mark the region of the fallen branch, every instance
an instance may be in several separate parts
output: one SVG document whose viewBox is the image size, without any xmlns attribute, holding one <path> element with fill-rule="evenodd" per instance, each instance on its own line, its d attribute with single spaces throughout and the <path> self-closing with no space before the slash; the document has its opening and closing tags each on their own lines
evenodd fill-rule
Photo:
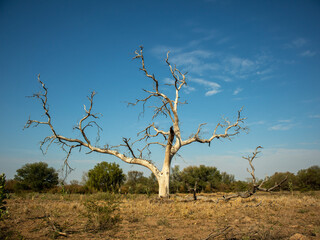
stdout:
<svg viewBox="0 0 320 240">
<path fill-rule="evenodd" d="M 45 218 L 46 216 L 46 220 L 47 222 L 51 227 L 55 233 L 61 236 L 68 237 L 67 233 L 62 232 L 58 229 L 57 228 L 55 225 L 54 221 L 51 219 L 50 215 L 46 215 Z"/>
<path fill-rule="evenodd" d="M 208 235 L 209 236 L 203 239 L 204 240 L 210 240 L 215 238 L 216 237 L 221 235 L 225 233 L 226 235 L 227 231 L 226 233 L 227 229 L 228 231 L 232 230 L 228 228 L 230 228 L 230 226 L 226 226 L 226 227 L 217 232 L 215 231 L 214 231 Z"/>
<path fill-rule="evenodd" d="M 237 198 L 239 197 L 244 198 L 248 198 L 250 197 L 258 191 L 269 192 L 270 192 L 279 187 L 287 180 L 287 176 L 279 183 L 270 188 L 264 188 L 262 187 L 265 182 L 266 182 L 267 178 L 263 180 L 260 184 L 257 184 L 257 181 L 255 175 L 255 169 L 252 163 L 253 161 L 257 156 L 260 152 L 259 149 L 263 149 L 262 148 L 261 146 L 258 146 L 253 153 L 252 156 L 244 157 L 242 157 L 248 161 L 251 168 L 251 170 L 250 172 L 248 168 L 247 171 L 251 174 L 252 180 L 252 185 L 253 185 L 252 189 L 245 192 L 240 192 L 227 196 L 223 196 L 222 200 L 226 201 L 228 201 L 233 198 Z M 217 200 L 221 200 L 222 199 L 219 199 Z"/>
</svg>

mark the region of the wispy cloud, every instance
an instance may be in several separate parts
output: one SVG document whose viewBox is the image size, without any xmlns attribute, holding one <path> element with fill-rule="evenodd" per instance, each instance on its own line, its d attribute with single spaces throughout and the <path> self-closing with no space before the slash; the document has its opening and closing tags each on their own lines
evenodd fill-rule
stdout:
<svg viewBox="0 0 320 240">
<path fill-rule="evenodd" d="M 204 72 L 209 71 L 213 71 L 218 70 L 220 66 L 216 63 L 208 59 L 211 58 L 215 55 L 210 51 L 199 50 L 196 50 L 192 51 L 182 52 L 174 55 L 173 54 L 170 61 L 178 66 L 182 66 L 184 70 L 189 72 L 193 74 L 197 74 L 201 76 Z"/>
<path fill-rule="evenodd" d="M 177 54 L 175 53 L 179 53 L 184 49 L 180 48 L 174 47 L 171 46 L 160 45 L 153 47 L 151 50 L 152 53 L 157 56 L 163 58 L 167 53 L 169 51 L 172 53 Z"/>
<path fill-rule="evenodd" d="M 293 121 L 290 119 L 284 119 L 282 120 L 278 120 L 278 122 L 283 123 L 290 123 Z"/>
<path fill-rule="evenodd" d="M 247 124 L 251 126 L 256 125 L 264 125 L 266 122 L 262 120 L 258 121 L 249 123 Z"/>
<path fill-rule="evenodd" d="M 238 94 L 242 91 L 243 91 L 243 89 L 238 87 L 238 88 L 233 91 L 233 95 L 237 95 Z"/>
<path fill-rule="evenodd" d="M 259 53 L 254 56 L 241 56 L 233 54 L 232 55 L 224 52 L 214 51 L 208 50 L 200 47 L 204 41 L 213 41 L 214 44 L 222 44 L 227 42 L 230 38 L 227 36 L 222 36 L 217 31 L 211 30 L 199 29 L 193 29 L 194 33 L 202 36 L 182 46 L 170 48 L 164 45 L 156 46 L 152 52 L 158 56 L 163 56 L 168 50 L 172 50 L 169 61 L 172 65 L 176 65 L 181 72 L 188 72 L 188 79 L 202 79 L 198 83 L 207 88 L 206 96 L 210 96 L 221 92 L 221 87 L 217 82 L 233 82 L 237 81 L 248 80 L 253 82 L 260 81 L 272 78 L 274 69 L 273 64 L 274 61 L 270 55 L 264 52 Z M 187 93 L 195 91 L 195 87 L 193 85 L 192 88 L 184 88 Z M 238 94 L 243 90 L 239 88 L 230 93 L 234 95 Z M 215 81 L 204 80 L 205 78 Z M 210 76 L 209 78 L 205 76 Z"/>
<path fill-rule="evenodd" d="M 288 130 L 293 126 L 282 124 L 278 124 L 276 125 L 275 125 L 269 128 L 269 130 L 276 130 L 276 131 L 280 130 L 283 131 Z"/>
<path fill-rule="evenodd" d="M 220 39 L 217 41 L 218 46 L 219 45 L 229 42 L 227 41 L 230 41 L 230 38 L 228 37 L 224 37 Z"/>
<path fill-rule="evenodd" d="M 268 130 L 280 131 L 284 131 L 289 130 L 295 126 L 296 125 L 292 123 L 292 120 L 288 119 L 284 120 L 279 120 L 278 123 L 268 128 Z"/>
<path fill-rule="evenodd" d="M 301 142 L 298 144 L 307 146 L 314 145 L 320 145 L 320 142 L 318 141 L 315 141 L 311 142 Z"/>
<path fill-rule="evenodd" d="M 188 94 L 192 92 L 196 91 L 196 88 L 189 86 L 185 86 L 185 84 L 183 89 L 186 94 Z"/>
<path fill-rule="evenodd" d="M 285 44 L 285 47 L 288 48 L 299 48 L 304 46 L 307 42 L 308 41 L 304 38 L 297 38 L 293 40 L 289 43 Z"/>
<path fill-rule="evenodd" d="M 309 118 L 318 119 L 320 119 L 320 114 L 316 114 L 314 115 L 310 115 Z"/>
<path fill-rule="evenodd" d="M 316 52 L 310 51 L 311 50 L 307 50 L 303 52 L 300 54 L 300 55 L 304 57 L 312 57 L 316 55 Z"/>
<path fill-rule="evenodd" d="M 262 53 L 250 58 L 241 57 L 237 56 L 223 56 L 222 63 L 224 73 L 229 76 L 233 79 L 251 79 L 255 81 L 257 80 L 262 81 L 260 80 L 272 78 L 273 70 L 272 63 L 273 61 L 271 57 L 264 53 Z"/>
<path fill-rule="evenodd" d="M 300 47 L 304 46 L 307 42 L 308 41 L 304 38 L 299 38 L 295 39 L 293 42 L 292 40 L 292 45 L 296 47 Z"/>
<path fill-rule="evenodd" d="M 205 96 L 211 96 L 216 94 L 222 91 L 220 90 L 221 86 L 217 83 L 210 81 L 199 78 L 191 78 L 190 81 L 197 83 L 206 87 L 207 91 L 206 90 Z"/>
<path fill-rule="evenodd" d="M 170 85 L 174 84 L 174 80 L 169 78 L 164 78 L 163 81 L 165 84 L 170 84 Z"/>
<path fill-rule="evenodd" d="M 230 56 L 232 57 L 228 57 L 224 58 L 224 70 L 228 73 L 232 75 L 237 76 L 247 75 L 248 72 L 252 72 L 255 68 L 255 66 L 254 62 L 248 59 L 244 58 L 237 57 L 235 56 Z"/>
</svg>

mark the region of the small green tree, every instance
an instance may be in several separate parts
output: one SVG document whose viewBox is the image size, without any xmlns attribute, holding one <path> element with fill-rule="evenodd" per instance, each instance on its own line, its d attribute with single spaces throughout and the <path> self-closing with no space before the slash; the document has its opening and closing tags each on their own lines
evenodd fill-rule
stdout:
<svg viewBox="0 0 320 240">
<path fill-rule="evenodd" d="M 130 194 L 131 193 L 146 193 L 150 192 L 150 189 L 148 185 L 148 178 L 143 176 L 143 172 L 137 171 L 129 171 L 127 175 L 126 187 L 127 185 Z"/>
<path fill-rule="evenodd" d="M 279 188 L 279 189 L 288 191 L 295 190 L 296 190 L 297 186 L 297 181 L 296 177 L 293 173 L 289 172 L 277 172 L 273 174 L 266 182 L 264 186 L 267 188 L 269 188 L 279 183 L 286 177 L 287 177 L 287 181 L 282 184 Z"/>
<path fill-rule="evenodd" d="M 19 188 L 26 190 L 41 191 L 42 191 L 46 189 L 49 189 L 57 185 L 58 185 L 58 174 L 55 169 L 51 167 L 49 168 L 47 163 L 41 162 L 36 162 L 38 163 L 26 164 L 21 168 L 16 171 L 17 173 L 15 176 L 15 180 L 17 180 L 18 189 Z"/>
<path fill-rule="evenodd" d="M 88 175 L 87 186 L 95 189 L 99 191 L 110 192 L 114 192 L 118 190 L 123 183 L 125 179 L 125 175 L 124 175 L 122 170 L 119 166 L 118 164 L 113 163 L 101 162 L 96 165 L 93 169 L 89 170 Z"/>
<path fill-rule="evenodd" d="M 299 187 L 299 189 L 304 191 L 311 190 L 320 190 L 320 167 L 318 166 L 313 166 L 309 168 L 301 170 L 297 173 L 297 179 Z"/>
<path fill-rule="evenodd" d="M 185 189 L 192 188 L 196 185 L 198 190 L 201 191 L 209 192 L 213 190 L 213 189 L 217 189 L 220 183 L 221 183 L 222 177 L 219 170 L 215 167 L 212 167 L 201 165 L 199 167 L 195 166 L 190 166 L 186 168 L 185 167 L 181 173 L 181 178 L 185 185 Z"/>
<path fill-rule="evenodd" d="M 177 192 L 182 192 L 183 190 L 183 183 L 182 181 L 180 167 L 177 165 L 171 169 L 170 182 L 170 192 L 174 193 Z"/>
</svg>

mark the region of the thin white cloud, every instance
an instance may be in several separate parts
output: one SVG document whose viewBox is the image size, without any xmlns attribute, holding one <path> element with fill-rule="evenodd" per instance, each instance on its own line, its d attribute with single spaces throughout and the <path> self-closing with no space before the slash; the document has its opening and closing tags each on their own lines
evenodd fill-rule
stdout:
<svg viewBox="0 0 320 240">
<path fill-rule="evenodd" d="M 229 55 L 223 52 L 215 52 L 204 49 L 200 49 L 194 46 L 200 46 L 203 41 L 208 41 L 213 39 L 216 43 L 220 39 L 222 43 L 228 40 L 228 37 L 219 35 L 216 31 L 210 31 L 203 29 L 196 29 L 195 32 L 204 36 L 189 43 L 184 46 L 180 46 L 177 48 L 170 48 L 166 46 L 158 46 L 153 49 L 153 53 L 157 54 L 157 56 L 163 56 L 169 49 L 174 49 L 169 60 L 172 65 L 176 65 L 181 72 L 188 72 L 189 81 L 191 77 L 203 79 L 207 76 L 216 81 L 232 82 L 242 80 L 260 81 L 272 78 L 273 68 L 272 63 L 275 61 L 267 54 L 263 52 L 253 57 L 246 57 L 234 55 Z M 210 96 L 216 94 L 221 91 L 219 87 L 208 84 L 201 84 L 204 86 L 211 88 L 206 91 L 206 96 Z M 234 95 L 237 95 L 242 89 L 239 88 L 234 91 Z M 190 88 L 184 90 L 188 92 L 193 91 L 196 89 Z"/>
<path fill-rule="evenodd" d="M 191 51 L 178 54 L 172 56 L 171 61 L 175 63 L 174 64 L 182 66 L 197 65 L 201 64 L 202 63 L 201 60 L 204 59 L 208 58 L 214 54 L 209 51 L 197 50 L 193 51 Z"/>
<path fill-rule="evenodd" d="M 233 95 L 237 95 L 238 94 L 242 91 L 243 91 L 243 89 L 238 87 L 238 88 L 234 90 Z"/>
<path fill-rule="evenodd" d="M 320 119 L 320 114 L 316 114 L 314 115 L 310 115 L 309 118 L 318 119 Z"/>
<path fill-rule="evenodd" d="M 219 89 L 222 87 L 217 83 L 210 81 L 199 78 L 191 78 L 190 81 L 197 83 L 206 87 L 207 89 L 205 96 L 211 96 L 216 94 L 222 91 Z"/>
<path fill-rule="evenodd" d="M 291 124 L 277 124 L 269 128 L 269 130 L 281 131 L 285 131 L 290 129 L 294 126 Z"/>
<path fill-rule="evenodd" d="M 281 119 L 283 120 L 278 120 L 278 123 L 268 128 L 268 130 L 280 131 L 284 131 L 289 130 L 295 126 L 295 124 L 293 124 L 291 119 Z"/>
<path fill-rule="evenodd" d="M 169 78 L 164 78 L 163 81 L 165 84 L 174 84 L 174 80 Z"/>
<path fill-rule="evenodd" d="M 188 43 L 188 47 L 192 47 L 200 45 L 202 42 L 209 41 L 215 38 L 216 38 L 216 32 L 214 31 L 209 31 L 211 32 L 206 32 L 206 36 L 203 37 L 195 40 L 192 40 L 192 41 Z"/>
<path fill-rule="evenodd" d="M 304 46 L 307 42 L 308 41 L 304 38 L 298 38 L 293 40 L 289 43 L 285 44 L 285 47 L 288 48 L 300 48 Z"/>
<path fill-rule="evenodd" d="M 261 71 L 257 71 L 256 74 L 259 75 L 266 75 L 272 73 L 273 70 L 270 68 L 266 68 L 268 69 L 265 69 Z"/>
<path fill-rule="evenodd" d="M 307 146 L 314 145 L 320 145 L 320 142 L 318 141 L 315 141 L 311 142 L 301 142 L 298 144 Z"/>
<path fill-rule="evenodd" d="M 297 38 L 299 39 L 294 39 L 296 40 L 292 41 L 293 46 L 297 47 L 301 47 L 305 45 L 307 41 L 306 39 L 302 38 Z"/>
<path fill-rule="evenodd" d="M 187 94 L 191 93 L 192 92 L 196 91 L 196 88 L 189 86 L 184 85 L 183 88 L 184 92 Z"/>
<path fill-rule="evenodd" d="M 312 57 L 316 55 L 316 52 L 310 51 L 311 50 L 307 50 L 303 52 L 300 54 L 300 55 L 304 57 Z"/>
<path fill-rule="evenodd" d="M 247 59 L 236 57 L 230 57 L 232 58 L 228 59 L 229 61 L 234 67 L 239 68 L 247 68 L 253 66 L 254 64 L 253 62 Z"/>
<path fill-rule="evenodd" d="M 155 55 L 162 58 L 166 55 L 169 50 L 172 53 L 178 53 L 182 51 L 182 48 L 171 47 L 163 45 L 158 45 L 151 49 L 151 52 Z"/>
<path fill-rule="evenodd" d="M 223 37 L 225 38 L 220 38 L 222 39 L 218 40 L 217 44 L 220 45 L 225 43 L 229 41 L 231 39 L 228 37 Z"/>
<path fill-rule="evenodd" d="M 289 123 L 293 121 L 290 119 L 281 119 L 283 120 L 278 120 L 278 122 L 283 123 Z"/>
<path fill-rule="evenodd" d="M 236 56 L 222 56 L 221 67 L 222 68 L 224 73 L 228 76 L 230 76 L 234 79 L 247 79 L 260 74 L 265 71 L 264 67 L 265 63 L 261 61 L 262 60 L 258 58 L 254 60 L 248 58 L 244 58 Z"/>
<path fill-rule="evenodd" d="M 264 125 L 266 122 L 262 120 L 254 122 L 251 123 L 248 123 L 249 126 L 258 125 Z"/>
</svg>

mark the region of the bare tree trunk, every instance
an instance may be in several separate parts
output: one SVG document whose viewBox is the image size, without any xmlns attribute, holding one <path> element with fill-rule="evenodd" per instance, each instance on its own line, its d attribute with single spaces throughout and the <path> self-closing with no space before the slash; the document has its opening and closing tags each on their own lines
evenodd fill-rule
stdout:
<svg viewBox="0 0 320 240">
<path fill-rule="evenodd" d="M 173 128 L 174 127 L 171 127 L 169 133 L 169 135 L 165 153 L 165 157 L 162 170 L 158 179 L 159 187 L 159 197 L 162 198 L 169 198 L 169 192 L 170 194 L 169 187 L 170 175 L 170 171 L 171 161 L 173 156 L 171 151 L 174 138 L 175 134 Z"/>
<path fill-rule="evenodd" d="M 158 180 L 159 186 L 159 198 L 169 198 L 169 183 L 170 169 L 166 170 L 168 171 L 161 172 Z"/>
</svg>

